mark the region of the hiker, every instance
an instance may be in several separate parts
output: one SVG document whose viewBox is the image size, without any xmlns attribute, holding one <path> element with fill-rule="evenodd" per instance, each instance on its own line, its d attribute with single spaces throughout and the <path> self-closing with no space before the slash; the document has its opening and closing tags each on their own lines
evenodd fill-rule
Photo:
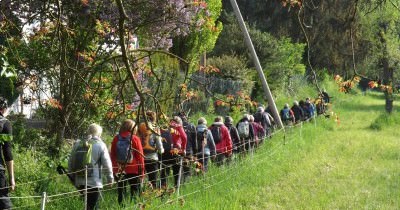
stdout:
<svg viewBox="0 0 400 210">
<path fill-rule="evenodd" d="M 254 122 L 254 117 L 251 115 L 249 115 L 249 118 L 250 128 L 251 126 L 254 132 L 254 137 L 252 147 L 256 147 L 261 143 L 262 143 L 266 135 L 266 133 L 262 125 L 256 122 Z"/>
<path fill-rule="evenodd" d="M 277 126 L 274 118 L 272 115 L 272 111 L 270 106 L 268 104 L 267 108 L 264 109 L 264 111 L 269 118 L 269 119 L 271 123 L 271 127 L 269 132 L 272 133 L 273 131 L 276 127 Z"/>
<path fill-rule="evenodd" d="M 138 136 L 140 137 L 142 144 L 144 154 L 145 158 L 144 157 L 145 165 L 145 171 L 147 175 L 151 190 L 157 186 L 157 175 L 159 167 L 158 156 L 157 152 L 161 154 L 165 152 L 161 141 L 160 130 L 155 124 L 156 122 L 156 113 L 152 111 L 148 111 L 144 114 L 146 115 L 147 123 L 145 122 L 140 123 L 138 132 Z"/>
<path fill-rule="evenodd" d="M 303 110 L 303 114 L 304 113 L 302 121 L 308 121 L 310 117 L 310 113 L 308 111 L 308 107 L 306 105 L 304 100 L 300 100 L 299 103 L 300 108 L 304 109 Z"/>
<path fill-rule="evenodd" d="M 167 188 L 168 180 L 168 176 L 171 172 L 172 168 L 172 166 L 176 164 L 176 162 L 175 158 L 171 152 L 173 148 L 171 145 L 173 144 L 172 139 L 171 133 L 173 133 L 177 132 L 174 128 L 170 127 L 166 128 L 162 128 L 161 131 L 161 135 L 163 147 L 165 151 L 163 154 L 159 154 L 159 160 L 161 160 L 161 167 L 160 174 L 161 186 L 162 190 Z"/>
<path fill-rule="evenodd" d="M 327 93 L 325 88 L 324 88 L 321 93 L 323 101 L 325 102 L 323 103 L 330 103 L 330 97 L 328 93 Z"/>
<path fill-rule="evenodd" d="M 196 128 L 196 150 L 197 158 L 201 164 L 204 172 L 208 172 L 208 164 L 211 154 L 211 157 L 215 157 L 216 153 L 216 148 L 214 140 L 211 131 L 207 129 L 207 122 L 205 118 L 201 116 L 198 120 L 198 124 Z"/>
<path fill-rule="evenodd" d="M 232 141 L 229 132 L 228 128 L 223 124 L 221 115 L 215 118 L 214 122 L 209 128 L 212 134 L 216 148 L 217 155 L 216 156 L 216 162 L 217 166 L 219 166 L 223 165 L 224 161 L 226 158 L 231 156 L 232 154 Z"/>
<path fill-rule="evenodd" d="M 284 107 L 280 112 L 280 116 L 282 120 L 282 122 L 286 125 L 290 125 L 295 122 L 295 120 L 293 112 L 289 107 L 290 106 L 286 103 L 284 106 Z"/>
<path fill-rule="evenodd" d="M 314 103 L 316 110 L 316 114 L 319 115 L 325 115 L 326 109 L 326 105 L 323 98 L 322 94 L 319 94 L 318 98 L 316 99 Z"/>
<path fill-rule="evenodd" d="M 236 154 L 240 153 L 241 151 L 241 145 L 244 143 L 242 142 L 237 129 L 233 124 L 233 120 L 232 117 L 228 116 L 225 116 L 224 121 L 224 125 L 228 128 L 232 142 L 233 149 L 233 153 Z"/>
<path fill-rule="evenodd" d="M 178 116 L 174 116 L 172 120 L 170 122 L 170 127 L 175 131 L 171 133 L 172 143 L 172 148 L 171 152 L 173 157 L 174 157 L 174 163 L 172 167 L 173 171 L 174 181 L 175 187 L 177 187 L 181 184 L 182 172 L 182 168 L 183 158 L 186 154 L 187 138 L 185 131 L 184 133 L 183 124 L 181 118 Z"/>
<path fill-rule="evenodd" d="M 87 209 L 91 210 L 98 209 L 98 201 L 100 197 L 100 191 L 103 187 L 102 180 L 102 173 L 104 173 L 108 184 L 112 184 L 114 180 L 113 177 L 112 165 L 109 153 L 106 144 L 101 140 L 102 127 L 95 123 L 88 126 L 88 135 L 87 139 L 75 141 L 68 164 L 70 172 L 73 172 L 75 185 L 78 189 L 83 190 L 87 187 Z M 87 172 L 85 173 L 86 165 L 87 167 Z"/>
<path fill-rule="evenodd" d="M 187 142 L 185 160 L 183 166 L 183 177 L 182 182 L 184 182 L 188 181 L 190 176 L 191 176 L 191 171 L 192 167 L 190 162 L 193 161 L 194 156 L 193 156 L 196 145 L 196 127 L 191 123 L 188 120 L 186 113 L 182 111 L 183 112 L 178 113 L 177 117 L 178 116 L 181 118 L 184 131 L 185 131 L 187 138 Z"/>
<path fill-rule="evenodd" d="M 13 137 L 12 134 L 12 126 L 10 121 L 5 118 L 8 106 L 6 98 L 0 97 L 0 199 L 0 209 L 11 209 L 12 205 L 11 201 L 8 195 L 9 190 L 14 192 L 15 188 L 14 167 L 11 141 Z M 6 170 L 8 173 L 8 185 L 7 183 Z"/>
<path fill-rule="evenodd" d="M 257 109 L 256 113 L 252 116 L 254 116 L 254 122 L 261 124 L 266 134 L 266 136 L 270 136 L 271 133 L 270 132 L 272 124 L 270 120 L 270 118 L 267 112 L 266 113 L 263 106 L 259 106 Z"/>
<path fill-rule="evenodd" d="M 310 98 L 307 97 L 304 103 L 304 110 L 306 114 L 304 115 L 306 115 L 306 119 L 310 119 L 314 117 L 315 113 L 316 110 L 314 105 L 311 101 Z"/>
<path fill-rule="evenodd" d="M 294 115 L 295 123 L 296 124 L 300 122 L 304 119 L 304 111 L 300 106 L 298 101 L 294 101 L 292 106 L 291 109 Z"/>
<path fill-rule="evenodd" d="M 244 114 L 241 120 L 240 119 L 236 126 L 240 137 L 244 145 L 243 145 L 241 150 L 244 151 L 250 151 L 251 146 L 252 142 L 254 139 L 254 131 L 252 127 L 253 126 L 250 126 L 249 118 L 249 114 Z"/>
<path fill-rule="evenodd" d="M 118 194 L 118 203 L 121 205 L 125 196 L 126 189 L 125 189 L 127 185 L 130 186 L 130 196 L 131 202 L 135 196 L 140 196 L 141 182 L 144 177 L 145 168 L 144 163 L 144 157 L 142 145 L 141 141 L 139 137 L 135 135 L 137 128 L 134 121 L 128 119 L 123 121 L 118 134 L 113 139 L 111 146 L 111 150 L 110 154 L 113 167 L 113 172 L 117 180 Z"/>
</svg>

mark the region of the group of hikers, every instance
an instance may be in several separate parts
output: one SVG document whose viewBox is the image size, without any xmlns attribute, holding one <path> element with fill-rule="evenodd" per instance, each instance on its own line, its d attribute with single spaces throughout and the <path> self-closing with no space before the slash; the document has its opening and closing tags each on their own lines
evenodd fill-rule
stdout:
<svg viewBox="0 0 400 210">
<path fill-rule="evenodd" d="M 317 115 L 324 115 L 327 117 L 330 115 L 326 115 L 326 106 L 330 101 L 330 97 L 324 89 L 319 96 L 315 101 L 311 101 L 308 97 L 304 100 L 294 101 L 291 108 L 287 102 L 280 111 L 280 115 L 282 122 L 286 125 L 291 125 L 296 124 L 302 121 L 308 121 Z"/>
<path fill-rule="evenodd" d="M 87 209 L 96 209 L 102 186 L 101 175 L 102 169 L 106 176 L 108 185 L 117 182 L 118 202 L 123 205 L 126 189 L 129 185 L 131 201 L 139 195 L 143 189 L 143 180 L 147 180 L 147 187 L 151 189 L 167 189 L 169 184 L 177 188 L 191 176 L 195 174 L 203 174 L 208 171 L 210 159 L 218 167 L 231 162 L 234 156 L 241 157 L 256 148 L 267 139 L 272 137 L 272 132 L 276 125 L 268 107 L 259 106 L 254 114 L 246 114 L 235 124 L 231 116 L 217 116 L 210 125 L 204 117 L 197 118 L 197 125 L 191 124 L 185 112 L 179 112 L 172 117 L 166 127 L 158 127 L 157 122 L 157 114 L 151 110 L 145 113 L 145 121 L 137 125 L 133 120 L 127 119 L 122 122 L 118 133 L 113 139 L 109 153 L 106 144 L 101 140 L 102 128 L 96 124 L 91 124 L 88 130 L 89 138 L 85 140 L 79 140 L 74 144 L 69 161 L 69 171 L 73 173 L 73 180 L 76 187 L 81 190 L 87 189 Z M 324 106 L 329 102 L 329 96 L 324 90 L 314 104 L 309 98 L 299 102 L 295 101 L 290 109 L 287 103 L 280 112 L 281 118 L 285 125 L 290 125 L 311 119 L 318 114 L 322 114 L 325 110 Z M 167 182 L 172 171 L 173 183 Z M 192 163 L 197 166 L 193 171 Z"/>
<path fill-rule="evenodd" d="M 131 200 L 140 195 L 143 186 L 142 181 L 146 178 L 147 182 L 146 186 L 152 189 L 160 188 L 165 189 L 172 185 L 176 188 L 196 173 L 201 174 L 208 172 L 210 160 L 218 166 L 228 164 L 232 161 L 234 154 L 241 155 L 253 149 L 263 142 L 266 137 L 270 137 L 273 126 L 269 113 L 264 111 L 264 107 L 260 106 L 254 115 L 246 114 L 235 125 L 231 116 L 216 117 L 210 125 L 204 117 L 200 117 L 197 121 L 197 125 L 190 123 L 185 113 L 181 112 L 172 117 L 166 128 L 157 127 L 157 117 L 154 111 L 146 111 L 145 121 L 137 125 L 133 120 L 127 119 L 122 122 L 118 134 L 114 137 L 109 152 L 105 143 L 101 140 L 102 128 L 97 124 L 91 124 L 88 129 L 89 138 L 76 141 L 72 149 L 68 164 L 69 170 L 73 178 L 74 184 L 79 190 L 87 190 L 87 209 L 96 209 L 100 196 L 100 192 L 103 187 L 102 180 L 102 172 L 105 176 L 108 184 L 117 183 L 118 203 L 123 204 L 126 189 L 129 185 Z M 172 171 L 173 183 L 167 182 Z"/>
<path fill-rule="evenodd" d="M 167 189 L 169 185 L 177 188 L 195 174 L 203 174 L 208 171 L 210 160 L 218 167 L 226 164 L 230 164 L 235 156 L 240 158 L 256 148 L 271 136 L 276 125 L 268 107 L 259 106 L 254 114 L 245 114 L 236 124 L 231 116 L 217 116 L 211 124 L 203 117 L 198 118 L 196 126 L 189 121 L 185 112 L 176 113 L 169 121 L 168 126 L 160 127 L 157 123 L 157 114 L 152 111 L 146 111 L 144 121 L 137 124 L 133 120 L 127 119 L 121 123 L 118 134 L 115 135 L 109 148 L 102 139 L 102 127 L 96 123 L 90 124 L 87 131 L 88 137 L 84 139 L 76 141 L 73 146 L 68 163 L 68 176 L 78 190 L 87 196 L 86 203 L 87 209 L 97 209 L 101 190 L 104 186 L 103 180 L 107 181 L 107 185 L 117 184 L 118 203 L 123 205 L 126 194 L 126 188 L 130 188 L 129 200 L 131 201 L 140 196 L 144 186 L 153 189 Z M 329 103 L 329 96 L 321 94 L 319 98 L 320 102 L 314 104 L 308 98 L 304 101 L 295 102 L 290 109 L 287 103 L 280 112 L 281 118 L 286 125 L 308 120 L 321 112 L 319 105 Z M 11 123 L 3 117 L 7 106 L 6 100 L 0 97 L 0 138 L 3 138 L 0 150 L 5 159 L 1 161 L 3 168 L 7 168 L 11 190 L 15 185 L 13 170 L 11 148 L 8 140 L 11 136 Z M 0 200 L 0 206 L 4 209 L 11 207 L 11 202 L 6 198 L 8 193 L 0 191 L 0 196 L 6 197 Z M 173 183 L 168 183 L 171 172 Z M 5 182 L 6 178 L 0 179 L 1 183 Z M 147 180 L 147 184 L 143 185 L 143 180 Z"/>
</svg>

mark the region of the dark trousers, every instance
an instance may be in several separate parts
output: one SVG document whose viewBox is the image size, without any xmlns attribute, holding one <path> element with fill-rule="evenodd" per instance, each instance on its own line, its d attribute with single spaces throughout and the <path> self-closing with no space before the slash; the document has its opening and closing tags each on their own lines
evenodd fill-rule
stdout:
<svg viewBox="0 0 400 210">
<path fill-rule="evenodd" d="M 98 208 L 98 202 L 100 197 L 100 193 L 99 188 L 94 188 L 90 186 L 88 186 L 87 193 L 87 204 L 86 202 L 87 208 L 89 210 L 97 210 Z M 81 190 L 85 189 L 85 186 L 79 186 L 80 191 Z"/>
<path fill-rule="evenodd" d="M 163 154 L 161 160 L 162 164 L 161 168 L 162 170 L 160 171 L 161 187 L 162 187 L 166 188 L 168 183 L 168 176 L 170 175 L 172 167 L 175 163 L 175 158 L 170 155 L 169 156 L 169 152 L 168 154 Z"/>
<path fill-rule="evenodd" d="M 154 160 L 149 160 L 145 159 L 145 170 L 148 177 L 148 180 L 151 184 L 154 189 L 157 185 L 157 180 L 158 166 L 158 162 Z"/>
<path fill-rule="evenodd" d="M 181 168 L 182 161 L 181 161 L 183 157 L 177 156 L 175 158 L 175 163 L 176 164 L 172 165 L 173 174 L 174 178 L 174 186 L 176 187 L 178 186 L 179 178 L 179 173 L 182 167 Z M 182 179 L 183 175 L 183 170 L 182 168 L 182 173 L 180 178 Z"/>
<path fill-rule="evenodd" d="M 174 186 L 177 187 L 178 183 L 180 167 L 180 163 L 181 157 L 179 156 L 172 156 L 168 158 L 170 159 L 163 159 L 162 162 L 163 164 L 161 172 L 161 185 L 162 187 L 166 187 L 167 185 L 168 175 L 170 174 L 171 170 L 172 169 L 174 180 Z M 181 176 L 181 180 L 182 178 L 184 176 Z"/>
<path fill-rule="evenodd" d="M 217 166 L 222 166 L 224 164 L 224 160 L 226 159 L 225 153 L 217 153 L 216 158 L 216 160 L 215 161 Z"/>
<path fill-rule="evenodd" d="M 249 152 L 250 150 L 254 144 L 253 139 L 249 138 L 248 139 L 244 139 L 244 144 L 245 142 L 244 146 L 244 150 Z"/>
<path fill-rule="evenodd" d="M 7 178 L 5 174 L 5 170 L 0 170 L 0 209 L 11 209 L 12 205 L 11 201 L 8 196 L 8 189 Z"/>
<path fill-rule="evenodd" d="M 118 175 L 116 179 L 121 180 L 117 182 L 118 190 L 118 203 L 121 204 L 123 200 L 126 195 L 126 187 L 129 186 L 130 186 L 130 197 L 131 201 L 132 201 L 134 197 L 140 195 L 140 187 L 141 182 L 140 181 L 140 177 L 136 174 L 123 174 L 120 178 Z"/>
</svg>

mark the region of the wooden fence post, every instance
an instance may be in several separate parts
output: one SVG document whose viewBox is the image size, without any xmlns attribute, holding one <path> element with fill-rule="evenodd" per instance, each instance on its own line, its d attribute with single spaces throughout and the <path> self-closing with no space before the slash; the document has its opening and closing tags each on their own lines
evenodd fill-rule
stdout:
<svg viewBox="0 0 400 210">
<path fill-rule="evenodd" d="M 46 192 L 43 192 L 42 195 L 41 210 L 45 210 L 46 198 L 47 200 Z"/>
</svg>

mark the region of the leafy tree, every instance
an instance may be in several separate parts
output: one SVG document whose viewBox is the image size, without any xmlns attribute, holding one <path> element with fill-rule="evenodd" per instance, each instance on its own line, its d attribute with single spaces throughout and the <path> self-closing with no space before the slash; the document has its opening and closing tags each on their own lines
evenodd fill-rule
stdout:
<svg viewBox="0 0 400 210">
<path fill-rule="evenodd" d="M 381 88 L 385 91 L 386 104 L 385 108 L 387 112 L 391 113 L 393 108 L 393 87 L 395 84 L 395 69 L 400 68 L 400 52 L 398 47 L 400 44 L 400 20 L 399 9 L 393 2 L 381 1 L 364 1 L 360 6 L 360 15 L 362 18 L 362 23 L 361 32 L 366 46 L 369 46 L 367 56 L 362 65 L 364 74 L 371 78 L 382 78 L 382 82 L 383 86 Z"/>
<path fill-rule="evenodd" d="M 14 67 L 9 64 L 7 60 L 7 58 L 4 54 L 0 54 L 0 95 L 8 100 L 10 104 L 14 102 L 17 98 L 18 96 L 18 92 L 15 87 L 16 80 L 16 76 L 15 72 Z"/>
<path fill-rule="evenodd" d="M 207 10 L 203 10 L 197 14 L 198 15 L 194 18 L 195 24 L 191 25 L 190 31 L 187 35 L 183 35 L 179 36 L 174 39 L 174 45 L 170 51 L 176 55 L 184 59 L 190 63 L 190 67 L 195 67 L 200 56 L 202 56 L 213 49 L 217 39 L 222 29 L 222 23 L 218 19 L 220 15 L 222 7 L 222 2 L 219 0 L 208 0 L 204 1 L 196 1 L 192 4 L 199 4 L 200 7 L 207 8 Z M 192 68 L 191 71 L 196 70 Z M 185 66 L 181 69 L 184 70 Z"/>
<path fill-rule="evenodd" d="M 38 78 L 46 78 L 52 87 L 55 98 L 48 101 L 45 107 L 46 118 L 53 119 L 54 130 L 58 135 L 57 146 L 61 145 L 64 138 L 82 134 L 87 124 L 93 121 L 98 121 L 102 118 L 114 119 L 118 116 L 126 116 L 132 112 L 142 113 L 145 107 L 160 110 L 160 102 L 156 95 L 162 92 L 157 89 L 152 89 L 154 83 L 162 83 L 161 74 L 167 71 L 179 72 L 179 68 L 170 66 L 166 69 L 154 58 L 155 54 L 165 54 L 175 59 L 176 57 L 165 50 L 172 46 L 172 38 L 189 33 L 194 19 L 201 13 L 207 14 L 206 9 L 196 4 L 185 4 L 184 0 L 170 1 L 157 0 L 103 1 L 86 1 L 48 2 L 24 0 L 10 3 L 1 8 L 5 11 L 13 11 L 24 21 L 20 28 L 25 24 L 34 23 L 34 30 L 28 36 L 28 40 L 21 39 L 6 32 L 6 46 L 18 55 L 13 60 L 13 64 L 17 67 L 19 75 L 34 75 Z M 135 36 L 140 36 L 141 49 L 133 50 L 132 41 Z M 2 13 L 7 25 L 12 25 L 11 16 L 7 13 Z M 150 106 L 148 101 L 153 101 L 155 105 Z M 135 102 L 140 104 L 134 108 Z M 197 25 L 200 29 L 202 24 Z"/>
<path fill-rule="evenodd" d="M 296 74 L 303 74 L 305 70 L 305 66 L 302 63 L 302 57 L 304 50 L 304 45 L 292 43 L 290 39 L 286 38 L 277 39 L 270 34 L 259 30 L 251 26 L 249 32 L 251 36 L 261 64 L 267 77 L 268 82 L 272 90 L 281 91 L 287 86 L 291 77 Z M 225 18 L 227 22 L 218 40 L 212 55 L 235 55 L 247 57 L 247 68 L 252 67 L 252 62 L 249 54 L 243 39 L 242 33 L 237 25 L 233 15 L 226 14 Z M 254 78 L 252 79 L 258 82 L 258 79 Z M 256 89 L 255 95 L 259 94 Z"/>
</svg>

